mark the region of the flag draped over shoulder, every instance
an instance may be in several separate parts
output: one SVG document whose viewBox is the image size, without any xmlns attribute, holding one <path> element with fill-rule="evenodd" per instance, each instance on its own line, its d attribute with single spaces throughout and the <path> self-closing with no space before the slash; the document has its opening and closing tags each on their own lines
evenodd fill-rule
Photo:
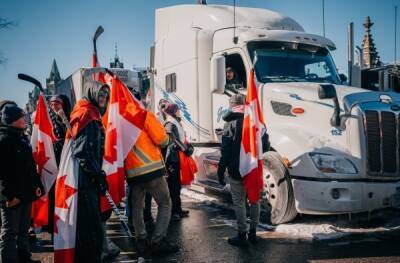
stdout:
<svg viewBox="0 0 400 263">
<path fill-rule="evenodd" d="M 125 194 L 125 182 L 124 161 L 129 152 L 135 144 L 143 127 L 146 117 L 147 112 L 137 100 L 132 95 L 128 88 L 117 77 L 106 74 L 106 78 L 111 90 L 109 103 L 106 114 L 103 118 L 103 124 L 105 128 L 105 149 L 102 169 L 106 172 L 109 192 L 115 203 L 119 203 Z M 110 207 L 105 197 L 101 199 L 102 211 L 108 210 Z"/>
<path fill-rule="evenodd" d="M 45 192 L 43 196 L 32 203 L 32 218 L 35 226 L 48 225 L 48 193 L 53 184 L 56 179 L 58 173 L 58 169 L 54 151 L 53 144 L 56 138 L 53 132 L 53 126 L 49 114 L 47 105 L 43 95 L 40 95 L 38 101 L 31 139 L 31 143 L 35 162 L 37 166 L 37 171 L 41 177 L 41 179 Z"/>
<path fill-rule="evenodd" d="M 57 263 L 70 263 L 74 262 L 75 254 L 78 205 L 79 164 L 73 154 L 74 140 L 79 132 L 90 122 L 100 120 L 100 115 L 97 108 L 85 100 L 80 100 L 75 106 L 71 114 L 71 123 L 72 129 L 67 132 L 66 138 L 60 160 L 60 166 L 55 188 L 55 201 L 54 224 L 54 261 Z"/>
<path fill-rule="evenodd" d="M 265 126 L 263 117 L 258 97 L 258 93 L 254 79 L 254 69 L 252 69 L 249 74 L 248 85 L 245 108 L 242 135 L 242 140 L 240 154 L 240 161 L 239 168 L 248 197 L 250 203 L 255 203 L 259 200 L 261 192 L 263 188 L 263 165 L 262 161 L 263 157 L 262 137 L 265 132 Z"/>
</svg>

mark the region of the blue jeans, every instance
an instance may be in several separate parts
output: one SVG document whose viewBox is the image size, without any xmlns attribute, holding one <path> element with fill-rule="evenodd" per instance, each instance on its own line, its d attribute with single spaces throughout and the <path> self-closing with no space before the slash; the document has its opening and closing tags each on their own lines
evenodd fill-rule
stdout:
<svg viewBox="0 0 400 263">
<path fill-rule="evenodd" d="M 31 213 L 31 203 L 24 203 L 11 208 L 1 208 L 1 219 L 2 221 L 0 237 L 0 246 L 1 262 L 6 263 L 14 263 L 18 261 L 18 257 L 25 259 L 31 258 L 29 243 L 29 237 L 28 233 L 30 225 Z"/>
</svg>

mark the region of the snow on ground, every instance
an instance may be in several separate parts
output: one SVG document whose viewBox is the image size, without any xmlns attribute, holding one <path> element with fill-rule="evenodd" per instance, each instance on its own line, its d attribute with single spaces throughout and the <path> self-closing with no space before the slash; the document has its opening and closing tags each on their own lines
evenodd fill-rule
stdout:
<svg viewBox="0 0 400 263">
<path fill-rule="evenodd" d="M 389 233 L 396 231 L 400 231 L 400 211 L 391 211 L 389 212 L 376 212 L 373 216 L 365 215 L 354 215 L 351 217 L 347 215 L 325 216 L 302 216 L 297 218 L 294 222 L 275 226 L 263 223 L 260 224 L 260 230 L 264 230 L 269 231 L 274 230 L 274 232 L 288 238 L 311 240 L 323 240 L 336 239 L 352 235 L 363 234 L 369 235 Z M 211 204 L 220 208 L 227 209 L 232 209 L 232 205 L 228 203 L 223 202 L 218 198 L 208 195 L 201 191 L 184 188 L 181 193 L 185 196 L 196 202 L 201 202 L 207 204 Z M 210 224 L 223 224 L 235 227 L 236 221 L 219 216 L 211 220 Z"/>
</svg>

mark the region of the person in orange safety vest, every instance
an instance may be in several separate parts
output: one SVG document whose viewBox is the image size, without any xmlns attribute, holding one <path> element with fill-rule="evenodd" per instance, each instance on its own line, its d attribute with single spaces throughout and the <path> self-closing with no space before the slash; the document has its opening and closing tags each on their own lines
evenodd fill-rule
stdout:
<svg viewBox="0 0 400 263">
<path fill-rule="evenodd" d="M 169 142 L 169 137 L 165 131 L 164 127 L 153 113 L 147 111 L 144 126 L 135 145 L 131 150 L 125 160 L 124 166 L 128 183 L 131 188 L 132 208 L 133 221 L 136 237 L 137 250 L 139 254 L 146 253 L 150 248 L 152 253 L 156 254 L 177 252 L 179 248 L 177 245 L 166 240 L 166 237 L 171 215 L 171 200 L 167 183 L 165 178 L 166 170 L 161 151 L 161 148 L 167 146 Z M 156 202 L 158 207 L 158 214 L 153 235 L 150 243 L 148 242 L 146 230 L 143 217 L 143 210 L 144 200 L 146 192 L 150 193 Z"/>
</svg>

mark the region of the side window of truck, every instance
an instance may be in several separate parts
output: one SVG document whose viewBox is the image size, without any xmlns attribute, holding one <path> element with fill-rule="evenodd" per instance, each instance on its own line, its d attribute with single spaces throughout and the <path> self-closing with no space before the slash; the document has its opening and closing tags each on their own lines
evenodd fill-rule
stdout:
<svg viewBox="0 0 400 263">
<path fill-rule="evenodd" d="M 238 86 L 242 88 L 246 88 L 247 87 L 247 83 L 246 70 L 241 55 L 237 53 L 233 53 L 226 56 L 226 69 L 228 69 L 233 72 L 233 75 L 230 75 L 234 78 L 231 80 L 228 79 L 228 73 L 227 76 L 227 83 L 228 85 L 233 83 L 236 86 Z"/>
<path fill-rule="evenodd" d="M 165 85 L 167 93 L 172 93 L 176 92 L 176 73 L 173 73 L 166 75 L 166 85 Z"/>
</svg>

